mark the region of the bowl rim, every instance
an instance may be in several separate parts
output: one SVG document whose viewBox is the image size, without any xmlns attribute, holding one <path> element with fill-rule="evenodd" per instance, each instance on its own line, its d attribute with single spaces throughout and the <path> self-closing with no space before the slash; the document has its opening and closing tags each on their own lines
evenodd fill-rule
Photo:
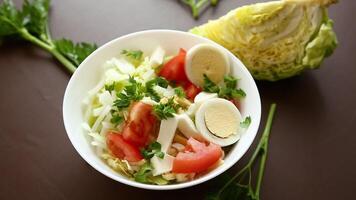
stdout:
<svg viewBox="0 0 356 200">
<path fill-rule="evenodd" d="M 261 119 L 261 101 L 259 92 L 256 84 L 252 76 L 243 63 L 227 49 L 211 40 L 191 33 L 182 31 L 165 29 L 151 29 L 131 33 L 118 37 L 107 42 L 101 46 L 92 53 L 79 65 L 77 69 L 73 74 L 68 83 L 64 94 L 62 106 L 63 121 L 66 133 L 71 143 L 75 149 L 79 154 L 89 165 L 102 174 L 114 180 L 127 185 L 143 189 L 156 190 L 172 190 L 185 188 L 197 185 L 208 181 L 216 177 L 226 171 L 238 162 L 245 154 L 251 146 L 257 134 Z M 244 77 L 250 79 L 253 88 L 256 92 L 257 98 L 257 107 L 256 120 L 257 118 L 256 126 L 249 128 L 255 128 L 250 132 L 254 133 L 252 140 L 250 140 L 248 144 L 248 148 L 240 150 L 242 151 L 241 157 L 237 157 L 232 159 L 230 163 L 220 166 L 219 169 L 211 173 L 209 173 L 197 179 L 191 181 L 180 183 L 168 185 L 154 185 L 141 183 L 118 176 L 114 176 L 114 174 L 106 171 L 102 168 L 96 166 L 97 164 L 92 160 L 86 157 L 86 156 L 79 146 L 74 141 L 73 134 L 68 133 L 71 131 L 68 126 L 66 109 L 65 108 L 67 104 L 68 94 L 73 84 L 73 81 L 83 69 L 83 68 L 91 58 L 96 56 L 101 50 L 113 45 L 119 41 L 138 36 L 148 34 L 148 33 L 177 34 L 182 34 L 191 37 L 197 38 L 208 43 L 214 43 L 224 49 L 233 62 L 237 62 L 241 66 L 243 71 L 247 72 L 247 77 Z"/>
</svg>

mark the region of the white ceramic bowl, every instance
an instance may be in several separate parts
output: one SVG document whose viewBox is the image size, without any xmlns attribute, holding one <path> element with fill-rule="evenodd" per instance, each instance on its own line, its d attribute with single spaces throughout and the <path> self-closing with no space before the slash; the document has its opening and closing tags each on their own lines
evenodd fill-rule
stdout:
<svg viewBox="0 0 356 200">
<path fill-rule="evenodd" d="M 209 180 L 217 176 L 225 171 L 235 164 L 245 153 L 252 143 L 255 137 L 260 123 L 261 109 L 260 97 L 255 83 L 252 77 L 242 62 L 226 49 L 215 43 L 210 40 L 185 32 L 169 30 L 149 30 L 147 31 L 137 32 L 120 37 L 109 42 L 99 48 L 94 52 L 80 65 L 71 78 L 65 92 L 63 104 L 63 116 L 65 128 L 69 138 L 74 147 L 84 160 L 97 170 L 108 177 L 125 184 L 140 188 L 156 190 L 167 190 L 183 188 L 193 186 Z M 118 56 L 123 49 L 139 49 L 147 53 L 151 53 L 159 44 L 163 47 L 169 55 L 176 54 L 180 47 L 188 50 L 193 46 L 202 43 L 209 43 L 223 49 L 228 55 L 232 68 L 232 74 L 236 77 L 240 78 L 239 85 L 246 93 L 247 95 L 241 103 L 242 108 L 241 113 L 243 117 L 250 115 L 252 119 L 252 123 L 246 132 L 242 136 L 238 143 L 234 144 L 230 152 L 226 155 L 224 164 L 213 170 L 207 174 L 193 181 L 182 183 L 162 186 L 139 183 L 128 179 L 113 170 L 103 161 L 96 155 L 94 149 L 90 144 L 88 136 L 82 130 L 81 125 L 83 121 L 82 100 L 87 96 L 87 92 L 98 83 L 102 72 L 102 66 L 104 62 L 113 57 Z"/>
</svg>

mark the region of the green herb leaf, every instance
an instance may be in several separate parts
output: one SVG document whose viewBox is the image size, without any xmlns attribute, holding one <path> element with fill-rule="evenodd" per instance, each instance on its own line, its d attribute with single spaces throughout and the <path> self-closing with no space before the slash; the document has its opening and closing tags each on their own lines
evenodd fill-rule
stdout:
<svg viewBox="0 0 356 200">
<path fill-rule="evenodd" d="M 163 159 L 165 154 L 162 152 L 161 151 L 161 144 L 158 142 L 154 142 L 150 144 L 147 148 L 142 150 L 141 153 L 145 159 L 149 159 L 153 157 L 154 156 L 156 156 L 162 159 Z"/>
<path fill-rule="evenodd" d="M 220 88 L 212 81 L 210 80 L 206 74 L 202 75 L 204 76 L 204 81 L 203 90 L 207 92 L 214 93 L 219 93 Z"/>
<path fill-rule="evenodd" d="M 228 75 L 224 77 L 224 82 L 226 87 L 228 88 L 235 89 L 237 86 L 237 79 L 232 76 Z"/>
<path fill-rule="evenodd" d="M 35 36 L 39 37 L 45 41 L 49 39 L 49 33 L 47 21 L 48 21 L 49 0 L 35 0 L 30 3 L 28 0 L 25 0 L 23 5 L 23 9 L 24 25 L 30 33 L 34 34 Z"/>
<path fill-rule="evenodd" d="M 247 116 L 242 123 L 241 121 L 240 123 L 240 127 L 244 128 L 248 128 L 251 123 L 251 117 L 249 116 Z"/>
<path fill-rule="evenodd" d="M 134 176 L 135 181 L 143 183 L 147 183 L 149 182 L 148 177 L 151 173 L 153 169 L 153 167 L 149 164 L 151 163 L 147 162 L 142 165 L 141 166 L 139 170 Z"/>
<path fill-rule="evenodd" d="M 117 113 L 113 113 L 112 116 L 111 120 L 109 121 L 112 123 L 116 126 L 120 124 L 124 121 L 124 117 L 121 115 Z"/>
<path fill-rule="evenodd" d="M 162 120 L 164 119 L 168 119 L 169 118 L 174 117 L 174 114 L 177 113 L 178 109 L 180 108 L 179 104 L 177 104 L 175 103 L 173 98 L 170 98 L 167 103 L 161 103 L 157 105 L 154 105 L 153 110 L 157 117 Z"/>
<path fill-rule="evenodd" d="M 224 79 L 224 85 L 219 87 L 219 86 L 209 79 L 207 75 L 204 74 L 204 80 L 203 91 L 204 91 L 212 93 L 218 93 L 218 95 L 220 98 L 224 98 L 229 100 L 234 99 L 240 99 L 245 97 L 247 95 L 246 94 L 241 88 L 237 89 L 237 79 L 231 76 L 225 76 Z"/>
<path fill-rule="evenodd" d="M 71 41 L 67 39 L 56 40 L 55 43 L 56 49 L 74 64 L 74 65 L 79 66 L 84 59 L 88 56 L 94 51 L 96 50 L 97 46 L 96 44 L 92 44 L 86 43 L 84 42 L 75 44 Z"/>
<path fill-rule="evenodd" d="M 113 106 L 117 107 L 118 110 L 121 110 L 125 108 L 129 107 L 132 102 L 141 100 L 144 96 L 145 91 L 145 87 L 140 83 L 136 81 L 133 77 L 130 77 L 129 79 L 129 83 L 126 87 L 125 85 L 123 92 L 119 93 L 117 93 L 117 97 L 119 97 L 114 101 Z"/>
<path fill-rule="evenodd" d="M 158 77 L 156 78 L 151 80 L 147 82 L 146 83 L 146 96 L 150 97 L 152 99 L 157 102 L 159 102 L 161 98 L 158 93 L 154 90 L 154 86 L 158 85 L 159 86 L 165 88 L 169 87 L 168 86 L 168 81 L 162 77 Z"/>
<path fill-rule="evenodd" d="M 126 50 L 122 50 L 121 54 L 122 54 L 130 58 L 137 60 L 141 60 L 143 55 L 143 52 L 140 50 L 130 50 L 132 51 Z"/>
<path fill-rule="evenodd" d="M 185 98 L 186 96 L 184 89 L 181 87 L 176 87 L 175 89 L 174 87 L 174 91 L 177 96 L 181 98 Z"/>
<path fill-rule="evenodd" d="M 11 0 L 4 0 L 2 4 L 0 6 L 0 38 L 6 36 L 17 34 L 18 34 L 23 27 L 24 21 L 22 13 L 17 10 L 15 6 Z"/>
<path fill-rule="evenodd" d="M 115 88 L 116 83 L 115 82 L 111 83 L 113 84 L 105 85 L 105 90 L 109 91 L 110 92 L 111 92 L 116 89 Z"/>
</svg>

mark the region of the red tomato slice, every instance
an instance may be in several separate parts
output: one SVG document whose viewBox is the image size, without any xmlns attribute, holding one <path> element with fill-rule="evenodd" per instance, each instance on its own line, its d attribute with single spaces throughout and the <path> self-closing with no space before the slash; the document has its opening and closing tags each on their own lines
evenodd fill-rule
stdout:
<svg viewBox="0 0 356 200">
<path fill-rule="evenodd" d="M 191 100 L 194 100 L 195 96 L 202 91 L 201 88 L 197 87 L 197 86 L 190 82 L 184 87 L 184 88 L 186 95 L 187 98 Z"/>
<path fill-rule="evenodd" d="M 222 151 L 221 147 L 215 144 L 211 143 L 208 146 L 204 143 L 198 141 L 193 138 L 189 138 L 184 152 L 179 152 L 173 162 L 173 167 L 172 172 L 177 173 L 197 173 L 202 172 L 206 170 L 213 165 L 219 160 L 222 155 Z"/>
<path fill-rule="evenodd" d="M 159 76 L 161 76 L 170 81 L 173 81 L 179 83 L 179 82 L 183 82 L 184 83 L 188 81 L 188 79 L 185 73 L 185 60 L 186 52 L 185 50 L 181 48 L 178 55 L 174 57 L 166 63 L 160 71 L 159 74 Z"/>
<path fill-rule="evenodd" d="M 107 136 L 107 145 L 112 154 L 118 158 L 128 160 L 126 161 L 135 162 L 142 160 L 143 158 L 138 148 L 130 143 L 124 140 L 124 139 L 121 135 L 117 133 L 109 132 Z"/>
<path fill-rule="evenodd" d="M 153 133 L 156 121 L 155 117 L 152 113 L 152 106 L 141 102 L 137 102 L 132 105 L 132 106 L 130 110 L 129 117 L 128 121 L 127 121 L 123 131 L 123 138 L 127 141 L 131 142 L 139 147 L 143 147 L 149 143 L 149 136 Z"/>
</svg>

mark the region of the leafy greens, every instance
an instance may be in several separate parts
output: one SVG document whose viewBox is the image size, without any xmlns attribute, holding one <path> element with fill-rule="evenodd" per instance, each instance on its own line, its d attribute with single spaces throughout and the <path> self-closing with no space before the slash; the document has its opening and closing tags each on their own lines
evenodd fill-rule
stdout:
<svg viewBox="0 0 356 200">
<path fill-rule="evenodd" d="M 21 10 L 17 9 L 11 0 L 5 0 L 0 5 L 0 40 L 5 40 L 11 37 L 17 37 L 30 42 L 38 46 L 52 54 L 58 61 L 62 63 L 67 70 L 71 73 L 73 73 L 78 65 L 91 53 L 98 47 L 95 44 L 83 43 L 74 44 L 73 42 L 67 39 L 52 40 L 48 24 L 48 15 L 50 0 L 25 0 Z"/>
</svg>

